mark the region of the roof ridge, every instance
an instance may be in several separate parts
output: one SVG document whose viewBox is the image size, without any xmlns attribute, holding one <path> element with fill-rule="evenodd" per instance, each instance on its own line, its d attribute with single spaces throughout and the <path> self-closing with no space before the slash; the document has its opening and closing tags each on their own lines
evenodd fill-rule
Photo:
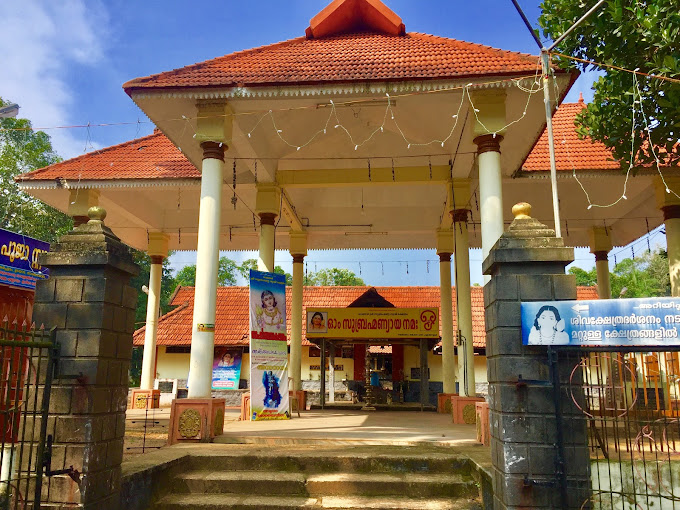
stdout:
<svg viewBox="0 0 680 510">
<path fill-rule="evenodd" d="M 20 181 L 27 176 L 31 178 L 38 176 L 48 170 L 57 168 L 68 163 L 72 164 L 86 158 L 90 158 L 96 155 L 100 155 L 131 145 L 140 141 L 156 137 L 162 137 L 169 141 L 165 135 L 161 132 L 152 132 L 154 133 L 137 138 L 88 152 L 84 154 L 33 170 L 16 176 L 14 181 Z"/>
</svg>

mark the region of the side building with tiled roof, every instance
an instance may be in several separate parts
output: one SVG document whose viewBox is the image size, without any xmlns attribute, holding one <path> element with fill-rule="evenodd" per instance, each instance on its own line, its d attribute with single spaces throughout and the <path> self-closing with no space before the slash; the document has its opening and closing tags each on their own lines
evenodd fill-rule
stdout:
<svg viewBox="0 0 680 510">
<path fill-rule="evenodd" d="M 157 362 L 156 373 L 158 379 L 178 379 L 181 387 L 188 376 L 194 294 L 194 287 L 178 287 L 170 304 L 176 308 L 159 318 L 157 338 Z M 215 329 L 215 349 L 227 347 L 243 350 L 241 379 L 249 381 L 249 287 L 218 287 Z M 362 286 L 310 286 L 303 289 L 303 318 L 308 308 L 345 307 L 364 294 L 369 288 Z M 395 306 L 402 308 L 440 308 L 440 288 L 435 286 L 423 286 L 401 287 L 374 287 L 378 294 Z M 483 287 L 475 286 L 471 288 L 476 381 L 482 386 L 486 385 L 485 329 Z M 417 346 L 374 346 L 369 349 L 381 367 L 388 358 L 390 368 L 403 371 L 404 379 L 409 380 L 412 370 L 419 367 L 419 351 Z M 320 377 L 319 359 L 319 349 L 306 338 L 306 320 L 303 321 L 302 381 L 318 381 Z M 363 379 L 363 375 L 355 374 L 355 351 L 343 347 L 336 361 L 336 381 Z M 431 382 L 436 383 L 442 381 L 441 345 L 437 344 L 428 354 Z M 578 300 L 598 299 L 596 287 L 577 287 Z M 292 288 L 286 287 L 287 321 L 287 332 L 290 339 Z M 134 333 L 134 344 L 137 348 L 144 345 L 144 327 Z M 456 292 L 453 288 L 454 331 L 456 328 Z M 359 373 L 363 374 L 363 360 Z M 393 353 L 396 363 L 392 363 Z"/>
</svg>

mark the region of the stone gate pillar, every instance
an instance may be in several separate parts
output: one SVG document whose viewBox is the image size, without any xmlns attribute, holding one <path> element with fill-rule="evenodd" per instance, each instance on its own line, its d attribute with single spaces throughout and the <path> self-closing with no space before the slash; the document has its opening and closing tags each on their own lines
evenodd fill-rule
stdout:
<svg viewBox="0 0 680 510">
<path fill-rule="evenodd" d="M 573 249 L 565 247 L 562 239 L 555 238 L 555 232 L 529 216 L 531 207 L 524 203 L 513 206 L 514 221 L 494 246 L 483 263 L 483 271 L 492 278 L 484 289 L 484 297 L 487 334 L 487 364 L 489 388 L 489 414 L 493 471 L 494 508 L 498 510 L 526 508 L 580 508 L 590 495 L 589 462 L 585 416 L 574 406 L 567 386 L 573 365 L 558 356 L 557 367 L 561 385 L 558 401 L 554 397 L 547 346 L 527 346 L 522 344 L 520 301 L 576 300 L 575 276 L 563 274 L 565 266 L 573 261 Z M 558 448 L 559 426 L 556 410 L 556 402 L 561 408 L 562 451 Z"/>
<path fill-rule="evenodd" d="M 65 508 L 106 510 L 119 508 L 121 464 L 123 453 L 129 372 L 137 297 L 137 291 L 129 286 L 130 278 L 138 272 L 128 248 L 104 224 L 105 210 L 93 206 L 88 212 L 90 220 L 60 238 L 42 258 L 41 263 L 50 270 L 50 278 L 37 283 L 33 316 L 36 323 L 57 328 L 56 339 L 60 349 L 57 374 L 52 385 L 47 433 L 54 437 L 51 470 L 58 470 L 72 466 L 82 474 L 78 484 L 65 474 L 43 480 L 43 509 Z"/>
</svg>

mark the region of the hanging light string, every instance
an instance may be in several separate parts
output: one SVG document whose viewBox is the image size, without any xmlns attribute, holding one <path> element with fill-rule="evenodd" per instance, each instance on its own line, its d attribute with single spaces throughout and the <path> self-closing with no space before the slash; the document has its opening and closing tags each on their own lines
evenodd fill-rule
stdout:
<svg viewBox="0 0 680 510">
<path fill-rule="evenodd" d="M 670 189 L 661 170 L 662 164 L 659 158 L 657 150 L 651 139 L 651 130 L 649 118 L 643 108 L 644 100 L 642 93 L 640 89 L 637 74 L 645 74 L 633 72 L 632 76 L 633 90 L 633 99 L 631 111 L 631 145 L 629 161 L 624 180 L 622 193 L 618 198 L 607 204 L 600 204 L 592 201 L 590 194 L 577 174 L 573 155 L 568 142 L 566 135 L 562 138 L 561 143 L 564 147 L 572 169 L 572 178 L 576 181 L 583 192 L 588 203 L 587 208 L 589 210 L 593 208 L 607 208 L 615 206 L 620 202 L 627 199 L 627 188 L 630 176 L 635 166 L 635 136 L 636 132 L 635 128 L 637 119 L 641 117 L 644 121 L 645 126 L 643 130 L 646 134 L 648 146 L 654 158 L 656 170 L 660 177 L 664 186 L 666 193 L 672 194 L 678 198 L 680 197 L 676 192 Z"/>
<path fill-rule="evenodd" d="M 576 57 L 567 55 L 557 52 L 551 52 L 549 56 L 557 56 L 571 60 L 596 66 L 603 68 L 609 68 L 638 75 L 647 77 L 653 79 L 675 83 L 680 83 L 680 79 L 677 79 L 660 75 L 651 74 L 642 72 L 637 68 L 633 70 L 609 64 L 583 59 Z"/>
</svg>

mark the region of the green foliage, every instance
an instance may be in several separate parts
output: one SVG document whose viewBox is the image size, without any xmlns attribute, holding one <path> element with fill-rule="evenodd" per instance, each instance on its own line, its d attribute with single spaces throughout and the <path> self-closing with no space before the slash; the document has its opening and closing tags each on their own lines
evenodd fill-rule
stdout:
<svg viewBox="0 0 680 510">
<path fill-rule="evenodd" d="M 316 272 L 311 273 L 304 278 L 304 285 L 315 286 L 364 286 L 365 282 L 353 272 L 347 269 L 335 268 L 328 269 L 322 269 Z"/>
<path fill-rule="evenodd" d="M 72 220 L 66 215 L 60 212 L 19 190 L 18 186 L 14 179 L 23 173 L 61 161 L 53 149 L 48 135 L 41 131 L 32 131 L 30 120 L 18 118 L 0 118 L 0 227 L 43 240 L 51 243 L 72 228 Z M 0 99 L 0 106 L 10 104 Z"/>
<path fill-rule="evenodd" d="M 646 252 L 634 259 L 625 259 L 616 264 L 611 276 L 612 297 L 619 297 L 623 289 L 627 289 L 622 296 L 628 298 L 665 296 L 670 295 L 670 282 L 667 255 L 664 250 L 650 253 Z"/>
<path fill-rule="evenodd" d="M 587 271 L 579 267 L 574 266 L 569 269 L 568 273 L 576 276 L 576 286 L 595 286 L 597 283 L 597 271 L 595 267 L 591 271 Z"/>
<path fill-rule="evenodd" d="M 237 282 L 237 275 L 241 269 L 234 261 L 225 257 L 220 257 L 218 267 L 218 286 L 234 286 Z M 175 278 L 175 284 L 182 286 L 195 286 L 196 278 L 196 264 L 188 265 L 179 270 Z"/>
<path fill-rule="evenodd" d="M 677 0 L 609 0 L 584 22 L 558 46 L 557 51 L 583 59 L 680 80 L 680 10 Z M 635 126 L 631 126 L 634 94 L 632 73 L 607 68 L 606 74 L 594 84 L 594 100 L 577 118 L 578 133 L 600 141 L 612 149 L 624 168 L 628 167 L 632 141 L 634 158 L 639 163 L 654 163 L 654 158 L 648 147 L 646 134 L 647 120 L 637 111 Z M 648 119 L 653 146 L 662 147 L 667 155 L 666 163 L 671 165 L 680 163 L 680 151 L 676 145 L 680 134 L 680 84 L 658 79 L 639 76 L 639 87 L 643 96 L 641 104 Z M 595 0 L 576 2 L 572 0 L 544 0 L 541 5 L 542 13 L 539 22 L 546 36 L 555 39 L 563 33 L 594 4 Z M 589 65 L 564 59 L 559 62 L 560 66 L 587 70 Z M 635 127 L 635 138 L 631 140 L 631 127 Z"/>
<path fill-rule="evenodd" d="M 610 275 L 611 292 L 613 298 L 623 297 L 628 298 L 665 296 L 670 295 L 670 283 L 667 254 L 662 249 L 655 252 L 645 252 L 634 259 L 625 259 L 617 263 Z M 577 286 L 593 286 L 597 284 L 597 274 L 596 267 L 589 271 L 577 267 L 569 268 L 569 274 L 575 275 Z M 627 290 L 622 293 L 623 288 Z"/>
<path fill-rule="evenodd" d="M 257 259 L 246 259 L 238 269 L 244 279 L 248 282 L 249 276 L 249 270 L 257 270 Z M 292 275 L 286 272 L 279 266 L 275 266 L 274 271 L 275 273 L 285 275 L 287 287 L 292 285 Z"/>
</svg>

